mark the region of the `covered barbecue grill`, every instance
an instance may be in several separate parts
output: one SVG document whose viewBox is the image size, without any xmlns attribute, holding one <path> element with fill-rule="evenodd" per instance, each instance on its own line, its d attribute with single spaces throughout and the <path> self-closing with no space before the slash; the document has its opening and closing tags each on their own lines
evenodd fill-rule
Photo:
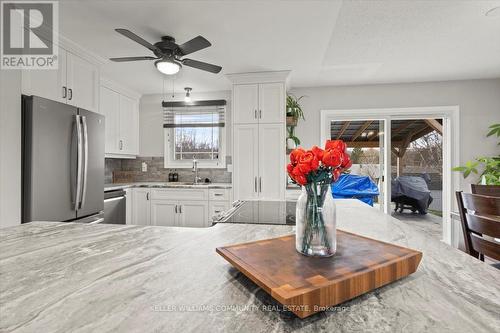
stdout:
<svg viewBox="0 0 500 333">
<path fill-rule="evenodd" d="M 391 201 L 396 203 L 395 211 L 399 210 L 401 213 L 405 209 L 409 209 L 413 212 L 417 211 L 421 214 L 426 214 L 429 206 L 433 200 L 431 192 L 428 188 L 426 180 L 424 178 L 416 176 L 400 176 L 393 180 L 391 184 Z"/>
</svg>

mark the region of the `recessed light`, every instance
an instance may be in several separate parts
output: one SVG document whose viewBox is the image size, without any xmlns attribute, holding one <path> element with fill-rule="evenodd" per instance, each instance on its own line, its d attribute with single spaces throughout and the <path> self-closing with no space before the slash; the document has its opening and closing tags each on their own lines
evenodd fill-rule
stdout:
<svg viewBox="0 0 500 333">
<path fill-rule="evenodd" d="M 490 9 L 484 14 L 489 17 L 500 17 L 500 6 Z"/>
</svg>

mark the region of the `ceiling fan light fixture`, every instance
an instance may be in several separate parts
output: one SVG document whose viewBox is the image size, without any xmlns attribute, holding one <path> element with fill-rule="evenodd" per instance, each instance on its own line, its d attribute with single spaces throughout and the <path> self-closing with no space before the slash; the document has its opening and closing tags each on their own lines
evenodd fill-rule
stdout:
<svg viewBox="0 0 500 333">
<path fill-rule="evenodd" d="M 174 60 L 170 59 L 162 59 L 155 62 L 155 65 L 160 72 L 167 75 L 173 75 L 179 72 L 179 71 L 182 66 L 180 63 Z"/>
</svg>

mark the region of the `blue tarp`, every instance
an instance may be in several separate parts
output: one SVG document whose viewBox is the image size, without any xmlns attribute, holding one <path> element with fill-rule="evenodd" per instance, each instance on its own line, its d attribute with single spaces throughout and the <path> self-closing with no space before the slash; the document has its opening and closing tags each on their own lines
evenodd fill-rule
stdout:
<svg viewBox="0 0 500 333">
<path fill-rule="evenodd" d="M 346 174 L 342 174 L 336 182 L 331 185 L 332 189 L 332 193 L 334 198 L 355 198 L 360 200 L 372 206 L 373 206 L 374 197 L 379 195 L 379 191 L 377 185 L 367 176 L 362 176 Z"/>
</svg>

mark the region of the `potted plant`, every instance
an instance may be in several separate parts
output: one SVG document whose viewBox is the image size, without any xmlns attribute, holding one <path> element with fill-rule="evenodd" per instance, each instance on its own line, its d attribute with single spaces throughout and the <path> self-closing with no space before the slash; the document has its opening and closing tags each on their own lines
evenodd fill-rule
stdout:
<svg viewBox="0 0 500 333">
<path fill-rule="evenodd" d="M 287 143 L 287 149 L 291 150 L 297 148 L 300 144 L 301 142 L 299 138 L 295 136 L 294 131 L 295 130 L 295 126 L 287 126 L 287 140 L 286 145 Z"/>
<path fill-rule="evenodd" d="M 286 107 L 287 111 L 286 116 L 286 120 L 287 126 L 297 126 L 297 122 L 301 117 L 304 121 L 305 120 L 303 111 L 301 106 L 299 102 L 304 96 L 296 97 L 292 94 L 288 94 L 287 96 L 286 103 Z"/>
<path fill-rule="evenodd" d="M 479 179 L 478 183 L 485 185 L 500 185 L 500 154 L 499 156 L 487 157 L 478 157 L 471 161 L 467 161 L 465 165 L 456 167 L 451 170 L 455 171 L 462 172 L 465 179 L 471 174 L 475 174 L 479 175 Z M 500 124 L 494 124 L 489 127 L 490 131 L 488 132 L 487 137 L 495 135 L 500 138 Z M 482 170 L 481 174 L 478 170 Z M 500 142 L 497 144 L 500 145 Z"/>
</svg>

